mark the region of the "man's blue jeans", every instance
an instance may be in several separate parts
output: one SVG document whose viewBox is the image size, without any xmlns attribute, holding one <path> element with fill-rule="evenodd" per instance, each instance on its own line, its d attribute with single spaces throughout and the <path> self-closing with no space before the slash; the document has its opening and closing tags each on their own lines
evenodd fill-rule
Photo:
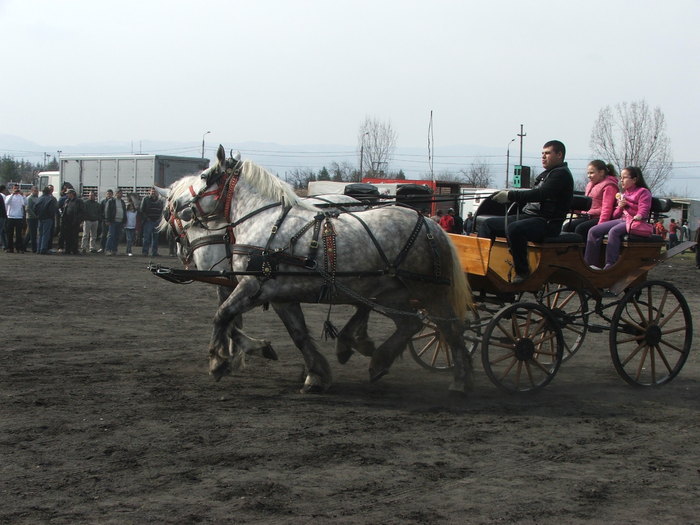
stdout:
<svg viewBox="0 0 700 525">
<path fill-rule="evenodd" d="M 107 240 L 106 245 L 106 251 L 116 253 L 120 236 L 122 231 L 122 222 L 110 222 L 109 225 Z"/>
<path fill-rule="evenodd" d="M 143 244 L 142 251 L 143 255 L 148 255 L 150 245 L 151 253 L 154 257 L 158 255 L 158 233 L 156 230 L 157 222 L 147 219 L 145 219 L 143 223 Z"/>
</svg>

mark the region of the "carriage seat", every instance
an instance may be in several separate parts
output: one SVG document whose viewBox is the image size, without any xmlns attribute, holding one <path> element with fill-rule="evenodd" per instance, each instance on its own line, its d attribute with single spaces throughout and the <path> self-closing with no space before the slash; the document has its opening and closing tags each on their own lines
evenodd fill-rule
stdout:
<svg viewBox="0 0 700 525">
<path fill-rule="evenodd" d="M 664 241 L 660 235 L 653 234 L 648 237 L 627 234 L 623 237 L 623 241 L 633 242 L 652 243 L 663 243 Z"/>
<path fill-rule="evenodd" d="M 543 243 L 570 244 L 579 243 L 585 242 L 585 239 L 579 234 L 571 232 L 563 232 L 558 235 L 552 237 L 548 237 L 543 240 Z"/>
</svg>

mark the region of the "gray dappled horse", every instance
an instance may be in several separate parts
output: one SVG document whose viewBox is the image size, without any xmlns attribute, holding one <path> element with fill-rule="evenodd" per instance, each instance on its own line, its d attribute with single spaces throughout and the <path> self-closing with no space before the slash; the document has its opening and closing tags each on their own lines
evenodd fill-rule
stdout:
<svg viewBox="0 0 700 525">
<path fill-rule="evenodd" d="M 253 308 L 268 303 L 297 304 L 301 302 L 347 304 L 371 308 L 391 318 L 397 330 L 373 352 L 370 364 L 370 380 L 376 380 L 383 376 L 414 334 L 423 327 L 422 319 L 416 312 L 417 307 L 427 312 L 450 346 L 455 364 L 451 391 L 464 392 L 472 386 L 472 365 L 462 335 L 467 308 L 471 307 L 471 294 L 456 253 L 448 237 L 434 221 L 427 220 L 414 210 L 398 206 L 380 207 L 357 213 L 344 213 L 337 216 L 319 213 L 319 209 L 301 201 L 287 184 L 254 163 L 226 159 L 224 149 L 220 145 L 217 155 L 217 163 L 197 176 L 184 177 L 170 188 L 169 205 L 172 214 L 186 221 L 196 219 L 206 225 L 208 221 L 224 218 L 230 222 L 234 236 L 232 270 L 238 273 L 238 285 L 217 310 L 210 345 L 210 370 L 216 378 L 230 371 L 227 335 L 235 347 L 249 354 L 260 344 L 233 324 L 232 320 Z M 330 370 L 326 361 L 314 345 L 303 344 L 301 348 L 308 372 L 303 391 L 324 391 L 330 384 Z M 291 314 L 285 323 L 296 344 L 310 339 L 305 324 Z"/>
<path fill-rule="evenodd" d="M 177 253 L 180 260 L 187 269 L 193 267 L 203 271 L 231 271 L 230 241 L 225 234 L 229 222 L 221 218 L 212 218 L 204 224 L 195 220 L 186 221 L 172 220 L 167 212 L 158 227 L 159 231 L 165 231 L 177 241 Z M 362 305 L 357 307 L 357 312 L 336 336 L 336 349 L 338 361 L 343 365 L 352 355 L 353 349 L 366 356 L 371 356 L 374 351 L 374 343 L 367 334 L 367 324 L 371 309 Z M 357 199 L 343 195 L 326 195 L 302 199 L 307 203 L 329 207 L 356 210 L 365 208 Z M 303 315 L 298 303 L 272 303 L 272 307 L 283 321 L 291 317 L 294 322 L 284 322 L 287 327 L 295 327 L 305 323 Z M 229 297 L 238 282 L 232 277 L 229 283 L 221 284 L 225 279 L 215 279 L 219 306 Z M 295 341 L 297 347 L 302 350 L 315 344 L 308 331 L 290 329 L 290 335 Z M 248 352 L 260 350 L 262 356 L 276 361 L 277 357 L 269 342 L 260 340 L 252 340 L 255 344 L 248 345 Z M 245 353 L 230 343 L 231 369 L 236 370 L 245 366 Z M 243 325 L 242 318 L 239 316 L 232 321 L 239 330 Z M 167 198 L 168 190 L 157 188 L 160 194 Z"/>
</svg>

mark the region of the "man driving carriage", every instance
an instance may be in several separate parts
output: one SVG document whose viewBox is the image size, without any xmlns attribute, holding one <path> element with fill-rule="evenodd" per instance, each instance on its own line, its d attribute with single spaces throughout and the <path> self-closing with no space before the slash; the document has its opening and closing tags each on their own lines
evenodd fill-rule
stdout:
<svg viewBox="0 0 700 525">
<path fill-rule="evenodd" d="M 527 258 L 527 241 L 541 242 L 547 237 L 559 235 L 565 217 L 571 206 L 573 198 L 573 178 L 565 160 L 565 146 L 561 141 L 553 140 L 544 144 L 542 152 L 542 165 L 545 171 L 538 175 L 532 189 L 511 191 L 503 190 L 494 194 L 492 199 L 501 204 L 512 202 L 525 205 L 519 214 L 507 217 L 507 236 L 505 228 L 506 222 L 503 217 L 494 217 L 486 219 L 478 228 L 478 236 L 493 239 L 498 236 L 508 238 L 515 274 L 512 284 L 522 283 L 530 274 Z"/>
</svg>

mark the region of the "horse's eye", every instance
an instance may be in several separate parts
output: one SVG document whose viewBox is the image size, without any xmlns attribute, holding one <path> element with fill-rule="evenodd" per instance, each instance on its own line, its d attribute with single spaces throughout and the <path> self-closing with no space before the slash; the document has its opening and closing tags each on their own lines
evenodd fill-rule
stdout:
<svg viewBox="0 0 700 525">
<path fill-rule="evenodd" d="M 186 222 L 192 220 L 193 216 L 193 212 L 192 208 L 185 208 L 178 213 L 178 217 L 182 220 Z"/>
</svg>

